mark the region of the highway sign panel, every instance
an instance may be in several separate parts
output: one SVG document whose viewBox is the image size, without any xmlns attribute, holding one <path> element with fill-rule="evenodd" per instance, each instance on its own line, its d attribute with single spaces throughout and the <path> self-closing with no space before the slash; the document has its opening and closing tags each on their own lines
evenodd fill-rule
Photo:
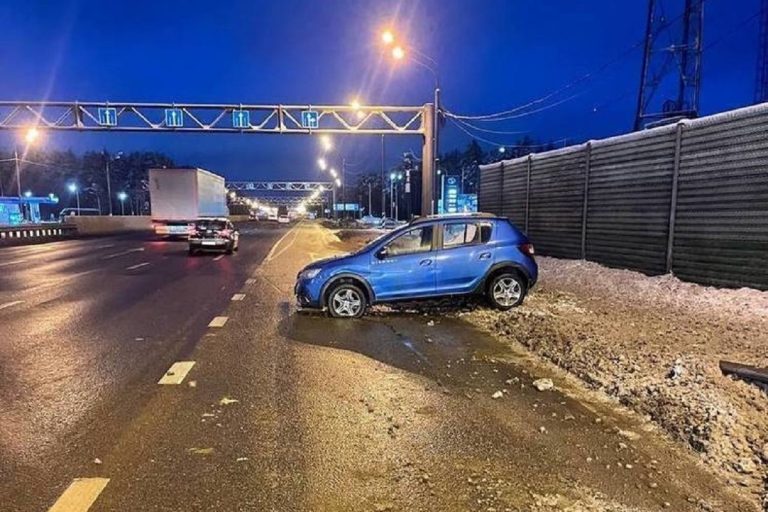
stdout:
<svg viewBox="0 0 768 512">
<path fill-rule="evenodd" d="M 165 110 L 165 123 L 166 127 L 183 127 L 183 110 L 179 108 L 170 108 Z"/>
<path fill-rule="evenodd" d="M 319 115 L 318 111 L 310 110 L 305 110 L 301 112 L 302 128 L 317 129 L 319 125 Z"/>
<path fill-rule="evenodd" d="M 232 123 L 234 128 L 238 128 L 243 129 L 250 127 L 250 112 L 245 110 L 233 110 L 232 115 Z"/>
<path fill-rule="evenodd" d="M 102 107 L 98 108 L 98 112 L 99 124 L 103 126 L 117 126 L 117 109 L 112 107 Z"/>
</svg>

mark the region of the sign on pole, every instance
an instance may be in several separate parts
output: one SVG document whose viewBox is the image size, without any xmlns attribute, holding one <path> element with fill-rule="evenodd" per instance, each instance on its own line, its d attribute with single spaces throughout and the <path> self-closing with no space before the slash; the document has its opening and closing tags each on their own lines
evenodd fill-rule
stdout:
<svg viewBox="0 0 768 512">
<path fill-rule="evenodd" d="M 312 110 L 305 110 L 301 112 L 302 128 L 313 129 L 317 129 L 319 126 L 319 112 Z"/>
<path fill-rule="evenodd" d="M 116 108 L 110 107 L 99 107 L 98 112 L 99 124 L 102 126 L 117 126 L 117 112 Z"/>
<path fill-rule="evenodd" d="M 232 115 L 232 123 L 234 128 L 244 129 L 250 127 L 250 112 L 245 110 L 233 110 Z"/>
<path fill-rule="evenodd" d="M 171 108 L 169 109 L 165 109 L 165 125 L 172 128 L 179 127 L 183 127 L 183 113 L 182 109 L 178 108 Z"/>
</svg>

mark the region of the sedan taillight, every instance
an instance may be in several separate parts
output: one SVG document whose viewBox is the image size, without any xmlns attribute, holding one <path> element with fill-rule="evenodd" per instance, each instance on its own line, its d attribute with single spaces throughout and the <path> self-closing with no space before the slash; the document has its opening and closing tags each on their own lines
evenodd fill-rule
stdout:
<svg viewBox="0 0 768 512">
<path fill-rule="evenodd" d="M 535 253 L 534 247 L 532 243 L 526 243 L 519 246 L 520 251 L 524 254 L 528 256 L 533 257 Z"/>
</svg>

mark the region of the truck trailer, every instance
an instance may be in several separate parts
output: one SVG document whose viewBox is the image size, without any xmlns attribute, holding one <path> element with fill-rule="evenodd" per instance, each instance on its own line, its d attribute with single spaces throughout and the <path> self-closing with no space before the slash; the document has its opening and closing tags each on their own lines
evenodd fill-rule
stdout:
<svg viewBox="0 0 768 512">
<path fill-rule="evenodd" d="M 176 168 L 172 169 L 149 169 L 149 185 L 151 213 L 154 230 L 157 235 L 187 237 L 192 224 L 199 218 L 208 217 L 226 217 L 228 213 L 226 197 L 225 179 L 209 171 L 197 168 Z"/>
</svg>

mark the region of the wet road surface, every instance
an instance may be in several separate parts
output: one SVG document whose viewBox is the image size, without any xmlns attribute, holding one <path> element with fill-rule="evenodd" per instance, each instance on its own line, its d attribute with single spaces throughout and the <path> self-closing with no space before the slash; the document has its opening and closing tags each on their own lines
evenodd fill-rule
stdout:
<svg viewBox="0 0 768 512">
<path fill-rule="evenodd" d="M 61 299 L 49 298 L 57 326 L 45 329 L 47 317 L 30 309 L 46 341 L 25 334 L 23 320 L 15 320 L 14 341 L 2 340 L 2 363 L 20 354 L 26 360 L 11 364 L 11 378 L 4 369 L 0 403 L 19 421 L 3 425 L 1 502 L 7 510 L 45 510 L 60 499 L 75 478 L 100 478 L 104 484 L 89 510 L 98 511 L 482 510 L 697 510 L 712 505 L 714 510 L 750 510 L 685 452 L 662 438 L 647 423 L 585 393 L 566 377 L 463 323 L 460 319 L 377 313 L 358 321 L 333 320 L 318 314 L 296 313 L 290 291 L 300 265 L 333 250 L 333 238 L 315 225 L 304 225 L 281 237 L 278 230 L 249 240 L 234 260 L 192 259 L 166 263 L 175 277 L 155 275 L 140 291 L 126 268 L 142 262 L 142 254 L 100 271 L 90 282 L 105 289 L 93 300 L 84 288 Z M 46 304 L 46 278 L 25 288 L 17 282 L 0 281 L 1 301 L 24 300 L 24 304 Z M 174 362 L 194 363 L 188 373 L 164 374 L 178 385 L 155 384 Z M 556 389 L 538 392 L 531 383 L 539 377 L 552 377 Z M 206 266 L 193 276 L 178 267 L 185 264 Z M 24 378 L 33 383 L 31 397 L 18 386 Z M 206 327 L 215 316 L 227 317 L 222 327 Z M 81 258 L 104 258 L 91 248 Z M 136 246 L 127 240 L 114 254 Z M 4 295 L 12 284 L 23 289 Z M 27 340 L 25 353 L 15 338 Z M 152 338 L 149 327 L 165 334 Z M 167 251 L 158 250 L 155 266 Z M 0 322 L 10 317 L 0 309 Z M 127 295 L 125 304 L 113 295 Z M 108 308 L 103 302 L 124 305 Z M 233 267 L 215 267 L 225 261 Z"/>
</svg>

